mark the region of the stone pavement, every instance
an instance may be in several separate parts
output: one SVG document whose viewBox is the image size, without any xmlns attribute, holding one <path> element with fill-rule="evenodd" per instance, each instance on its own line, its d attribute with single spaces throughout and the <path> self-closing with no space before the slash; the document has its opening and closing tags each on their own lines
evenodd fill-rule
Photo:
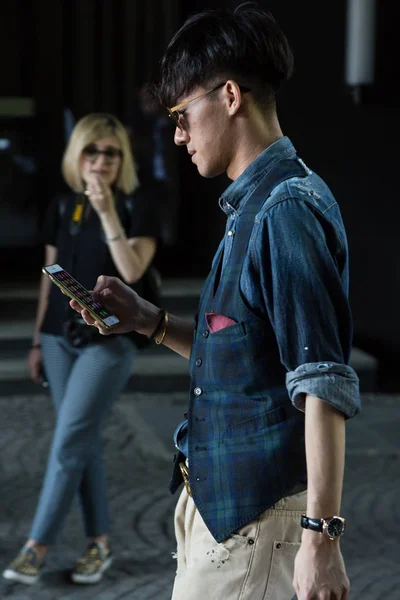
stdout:
<svg viewBox="0 0 400 600">
<path fill-rule="evenodd" d="M 400 507 L 399 503 L 400 485 L 400 395 L 368 395 L 363 397 L 363 412 L 347 423 L 347 452 L 342 511 L 348 520 L 348 528 L 343 540 L 342 547 L 352 587 L 350 598 L 354 600 L 400 600 Z"/>
<path fill-rule="evenodd" d="M 160 394 L 124 394 L 112 411 L 104 432 L 105 452 L 114 525 L 112 539 L 116 558 L 114 563 L 101 582 L 95 586 L 81 587 L 68 582 L 68 570 L 85 543 L 81 528 L 79 510 L 75 507 L 69 516 L 59 542 L 48 557 L 46 570 L 39 584 L 29 587 L 0 579 L 0 597 L 15 600 L 80 600 L 92 598 L 99 600 L 170 600 L 175 563 L 170 554 L 175 550 L 172 525 L 173 511 L 176 499 L 167 490 L 173 452 L 171 433 L 186 407 L 186 393 Z M 371 395 L 363 396 L 363 413 L 347 423 L 347 457 L 342 513 L 348 518 L 348 527 L 342 546 L 352 587 L 350 598 L 354 600 L 400 600 L 399 540 L 400 532 L 400 512 L 398 499 L 400 468 L 399 432 L 400 420 L 400 396 Z M 52 432 L 53 418 L 49 396 L 44 393 L 28 396 L 0 397 L 0 460 L 1 472 L 0 521 L 0 566 L 1 570 L 18 550 L 25 539 L 33 514 Z"/>
</svg>

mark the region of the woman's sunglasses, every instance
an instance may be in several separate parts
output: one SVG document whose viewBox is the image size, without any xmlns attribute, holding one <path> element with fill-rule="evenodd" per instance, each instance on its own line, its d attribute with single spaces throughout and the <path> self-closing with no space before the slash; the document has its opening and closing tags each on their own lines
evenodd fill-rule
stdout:
<svg viewBox="0 0 400 600">
<path fill-rule="evenodd" d="M 103 150 L 99 149 L 95 144 L 91 144 L 83 149 L 83 154 L 89 161 L 94 162 L 97 160 L 100 155 L 103 155 L 106 163 L 111 163 L 115 162 L 118 158 L 122 157 L 122 152 L 120 149 L 113 147 L 108 147 Z"/>
</svg>

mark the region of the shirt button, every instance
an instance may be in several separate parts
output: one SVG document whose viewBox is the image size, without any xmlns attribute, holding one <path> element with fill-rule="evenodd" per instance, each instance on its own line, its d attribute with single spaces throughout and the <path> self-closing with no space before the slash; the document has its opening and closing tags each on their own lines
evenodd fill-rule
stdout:
<svg viewBox="0 0 400 600">
<path fill-rule="evenodd" d="M 200 396 L 202 393 L 202 389 L 200 387 L 196 387 L 195 389 L 194 387 L 194 393 L 196 396 Z"/>
<path fill-rule="evenodd" d="M 199 358 L 195 361 L 197 362 L 195 363 L 197 367 L 200 367 L 202 364 L 202 360 L 203 359 Z"/>
<path fill-rule="evenodd" d="M 204 330 L 202 335 L 203 335 L 204 338 L 207 338 L 209 335 L 209 330 L 207 329 L 205 330 Z"/>
<path fill-rule="evenodd" d="M 231 230 L 228 231 L 228 235 L 229 237 L 233 236 L 233 231 Z"/>
</svg>

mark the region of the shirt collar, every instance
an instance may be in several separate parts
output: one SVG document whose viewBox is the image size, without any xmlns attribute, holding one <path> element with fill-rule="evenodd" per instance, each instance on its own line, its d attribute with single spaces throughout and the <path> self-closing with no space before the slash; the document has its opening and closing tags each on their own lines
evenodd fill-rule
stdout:
<svg viewBox="0 0 400 600">
<path fill-rule="evenodd" d="M 243 206 L 260 182 L 270 171 L 276 163 L 284 158 L 296 156 L 296 151 L 292 143 L 288 137 L 284 136 L 266 148 L 224 192 L 219 200 L 219 206 L 229 216 L 240 211 L 239 209 Z"/>
</svg>

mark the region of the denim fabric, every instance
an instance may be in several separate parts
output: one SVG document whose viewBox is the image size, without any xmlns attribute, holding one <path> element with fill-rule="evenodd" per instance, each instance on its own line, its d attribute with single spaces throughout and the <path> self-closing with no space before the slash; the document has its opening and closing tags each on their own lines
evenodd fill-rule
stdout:
<svg viewBox="0 0 400 600">
<path fill-rule="evenodd" d="M 283 363 L 288 372 L 286 381 L 289 396 L 296 407 L 304 411 L 304 401 L 307 394 L 326 400 L 349 418 L 355 416 L 361 408 L 358 377 L 352 368 L 348 366 L 352 340 L 352 319 L 347 297 L 349 282 L 347 238 L 339 207 L 327 185 L 301 161 L 306 171 L 307 177 L 287 180 L 275 188 L 257 216 L 241 278 L 241 293 L 251 309 L 262 318 L 272 320 Z M 227 216 L 225 233 L 213 261 L 223 252 L 222 274 L 228 263 L 239 217 L 256 187 L 280 159 L 295 156 L 295 150 L 288 137 L 283 137 L 265 150 L 223 194 L 218 203 Z M 175 433 L 175 444 L 187 456 L 187 426 L 180 424 Z M 321 372 L 320 361 L 333 361 L 336 365 L 334 379 L 331 372 Z"/>
<path fill-rule="evenodd" d="M 305 398 L 307 394 L 316 397 L 338 408 L 337 398 L 340 400 L 340 409 L 347 418 L 355 416 L 359 408 L 358 403 L 354 401 L 359 398 L 358 392 L 359 388 L 359 380 L 354 370 L 350 366 L 329 362 L 304 364 L 286 375 L 286 386 L 292 402 L 299 410 L 305 411 Z"/>
<path fill-rule="evenodd" d="M 174 432 L 173 437 L 175 447 L 186 457 L 188 457 L 188 439 L 187 432 L 188 428 L 187 424 L 188 424 L 187 418 L 179 423 Z"/>
<path fill-rule="evenodd" d="M 288 138 L 282 138 L 263 152 L 223 194 L 219 203 L 228 216 L 225 236 L 217 252 L 200 298 L 190 363 L 191 380 L 188 424 L 181 423 L 177 432 L 178 460 L 188 448 L 190 483 L 195 504 L 215 539 L 220 542 L 305 481 L 304 421 L 301 403 L 307 393 L 326 399 L 349 417 L 357 413 L 360 407 L 357 376 L 348 364 L 352 341 L 352 319 L 348 301 L 348 256 L 346 235 L 338 206 L 327 185 L 300 160 Z M 208 312 L 215 312 L 237 321 L 234 325 L 213 333 L 209 330 L 206 318 Z M 170 488 L 175 492 L 180 482 L 179 469 L 175 466 Z M 341 378 L 340 385 L 332 385 L 332 380 Z"/>
<path fill-rule="evenodd" d="M 42 489 L 30 535 L 32 539 L 44 544 L 54 543 L 75 498 L 79 498 L 87 537 L 93 537 L 109 533 L 110 523 L 106 482 L 102 454 L 101 427 L 111 407 L 128 381 L 131 374 L 136 351 L 135 345 L 125 336 L 112 336 L 101 343 L 91 344 L 81 349 L 74 348 L 61 336 L 42 333 L 40 337 L 45 371 L 49 384 L 56 415 L 56 425 Z"/>
<path fill-rule="evenodd" d="M 326 386 L 330 376 L 328 372 L 323 375 L 319 367 L 320 362 L 327 361 L 347 366 L 349 361 L 352 339 L 352 319 L 348 299 L 349 273 L 347 238 L 339 207 L 327 185 L 303 163 L 308 173 L 307 177 L 287 180 L 275 188 L 257 216 L 241 278 L 241 291 L 249 305 L 260 317 L 269 319 L 274 327 L 283 365 L 289 373 L 307 364 L 302 381 L 302 393 L 322 398 L 326 396 Z M 221 196 L 220 205 L 228 217 L 224 239 L 224 269 L 229 259 L 237 221 L 255 187 L 281 157 L 295 156 L 295 149 L 288 138 L 284 137 L 265 150 Z M 360 409 L 358 378 L 352 369 L 346 366 L 340 386 L 330 386 L 328 401 L 347 417 L 353 417 Z"/>
<path fill-rule="evenodd" d="M 253 519 L 281 498 L 291 493 L 294 488 L 305 489 L 306 471 L 304 439 L 304 415 L 291 404 L 285 386 L 286 371 L 281 362 L 274 331 L 269 320 L 257 317 L 238 292 L 243 265 L 256 216 L 273 189 L 281 182 L 292 177 L 304 178 L 307 173 L 297 157 L 279 160 L 279 166 L 262 179 L 247 202 L 245 209 L 239 217 L 231 253 L 225 268 L 219 278 L 222 254 L 217 256 L 201 293 L 190 363 L 191 381 L 188 428 L 189 476 L 193 499 L 208 528 L 217 541 L 224 540 L 239 528 Z M 225 315 L 232 323 L 223 329 L 211 330 L 209 322 L 209 314 Z M 182 460 L 180 452 L 176 460 Z"/>
</svg>

